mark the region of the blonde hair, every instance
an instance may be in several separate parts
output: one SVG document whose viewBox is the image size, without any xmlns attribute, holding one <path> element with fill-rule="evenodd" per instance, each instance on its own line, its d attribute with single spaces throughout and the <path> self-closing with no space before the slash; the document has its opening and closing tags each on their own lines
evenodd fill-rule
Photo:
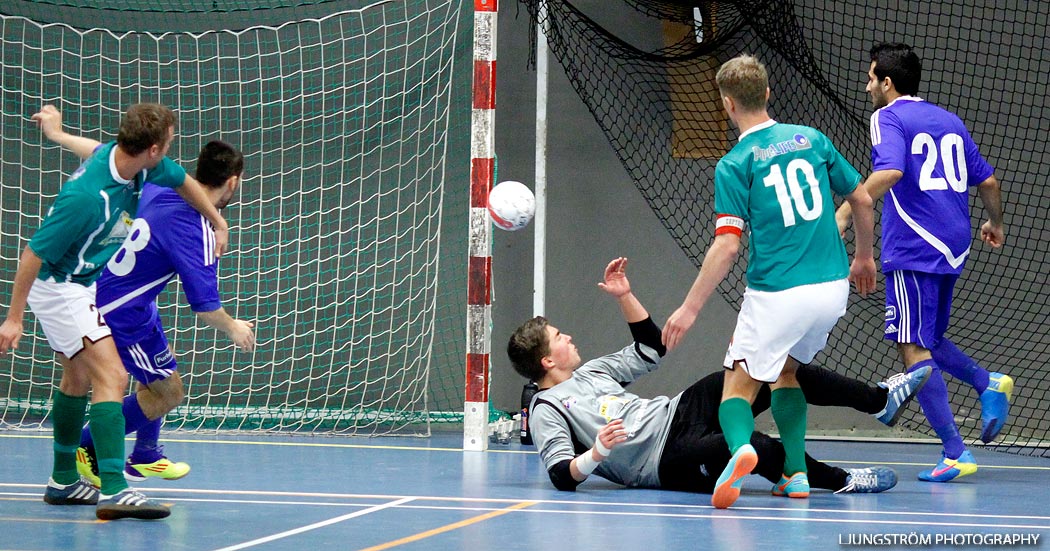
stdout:
<svg viewBox="0 0 1050 551">
<path fill-rule="evenodd" d="M 749 112 L 763 110 L 766 106 L 766 92 L 768 88 L 768 76 L 765 66 L 754 56 L 744 54 L 729 60 L 721 66 L 716 75 L 716 82 L 722 96 L 729 96 L 735 101 L 741 110 Z"/>
</svg>

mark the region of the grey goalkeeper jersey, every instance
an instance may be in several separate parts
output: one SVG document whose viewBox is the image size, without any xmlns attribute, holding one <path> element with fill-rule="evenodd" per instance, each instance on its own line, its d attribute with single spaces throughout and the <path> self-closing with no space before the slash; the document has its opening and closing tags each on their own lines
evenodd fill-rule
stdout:
<svg viewBox="0 0 1050 551">
<path fill-rule="evenodd" d="M 639 355 L 633 344 L 617 352 L 589 361 L 578 368 L 568 380 L 536 394 L 530 407 L 529 426 L 546 471 L 565 459 L 571 460 L 584 450 L 574 448 L 573 438 L 586 449 L 593 446 L 599 430 L 612 419 L 622 418 L 629 435 L 628 440 L 614 448 L 608 458 L 600 463 L 594 473 L 611 481 L 631 487 L 659 487 L 658 466 L 680 394 L 672 398 L 660 396 L 647 400 L 625 391 L 623 385 L 656 369 L 660 358 L 656 351 L 644 345 L 637 344 L 649 361 Z"/>
</svg>

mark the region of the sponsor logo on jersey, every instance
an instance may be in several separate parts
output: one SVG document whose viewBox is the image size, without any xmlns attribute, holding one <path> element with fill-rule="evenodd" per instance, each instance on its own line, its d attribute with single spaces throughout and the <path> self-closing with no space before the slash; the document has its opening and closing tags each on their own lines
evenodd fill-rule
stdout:
<svg viewBox="0 0 1050 551">
<path fill-rule="evenodd" d="M 622 417 L 622 413 L 625 403 L 620 397 L 613 395 L 606 395 L 599 398 L 599 414 L 608 422 L 614 419 Z"/>
<path fill-rule="evenodd" d="M 577 398 L 575 397 L 569 397 L 562 401 L 563 406 L 567 409 L 569 409 L 577 403 Z"/>
<path fill-rule="evenodd" d="M 898 328 L 894 324 L 890 323 L 885 329 L 885 334 L 889 334 L 896 333 L 898 332 Z"/>
<path fill-rule="evenodd" d="M 885 316 L 885 321 L 889 321 L 897 319 L 897 311 L 894 305 L 890 305 L 886 307 Z"/>
<path fill-rule="evenodd" d="M 108 235 L 101 240 L 101 245 L 106 246 L 115 243 L 123 243 L 129 233 L 134 220 L 127 212 L 122 210 L 117 216 L 117 220 L 113 225 Z"/>
<path fill-rule="evenodd" d="M 797 133 L 792 139 L 775 143 L 764 147 L 752 146 L 752 152 L 756 161 L 766 160 L 784 154 L 809 149 L 813 146 L 806 136 Z"/>
</svg>

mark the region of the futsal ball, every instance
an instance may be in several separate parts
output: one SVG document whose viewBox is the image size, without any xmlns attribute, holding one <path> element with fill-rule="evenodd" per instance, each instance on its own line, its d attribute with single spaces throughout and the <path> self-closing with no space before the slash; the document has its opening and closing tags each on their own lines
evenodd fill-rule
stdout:
<svg viewBox="0 0 1050 551">
<path fill-rule="evenodd" d="M 520 230 L 530 222 L 535 212 L 535 198 L 531 190 L 522 183 L 515 181 L 505 181 L 494 186 L 491 190 L 488 197 L 488 211 L 494 224 L 503 230 L 512 231 Z"/>
</svg>

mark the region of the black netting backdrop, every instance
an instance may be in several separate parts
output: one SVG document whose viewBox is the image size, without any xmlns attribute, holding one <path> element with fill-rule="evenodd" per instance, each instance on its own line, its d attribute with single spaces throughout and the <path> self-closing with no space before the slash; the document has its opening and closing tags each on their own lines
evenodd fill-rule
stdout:
<svg viewBox="0 0 1050 551">
<path fill-rule="evenodd" d="M 713 76 L 719 64 L 743 52 L 757 55 L 769 68 L 772 93 L 769 113 L 780 121 L 811 125 L 825 132 L 860 172 L 871 171 L 868 121 L 872 108 L 864 89 L 871 45 L 886 41 L 911 43 L 923 58 L 924 72 L 919 95 L 960 115 L 1003 185 L 1008 245 L 997 251 L 976 240 L 964 274 L 957 286 L 949 338 L 987 369 L 1011 374 L 1016 381 L 1010 422 L 991 448 L 1026 455 L 1050 456 L 1048 444 L 1050 389 L 1047 274 L 1041 267 L 1050 245 L 1046 211 L 1050 201 L 1046 181 L 1050 110 L 1045 106 L 1050 69 L 1050 50 L 1044 49 L 1050 2 L 1020 2 L 1007 7 L 991 2 L 841 2 L 810 0 L 736 1 L 608 0 L 587 13 L 567 0 L 547 0 L 545 23 L 551 51 L 606 135 L 630 177 L 683 251 L 699 266 L 713 234 L 713 170 L 736 136 L 721 108 Z M 893 344 L 883 341 L 884 280 L 878 292 L 865 298 L 853 295 L 849 310 L 817 362 L 861 380 L 879 380 L 902 368 Z M 980 430 L 980 405 L 974 390 L 948 378 L 953 407 L 963 437 L 975 442 Z M 730 303 L 738 306 L 744 287 L 745 263 L 740 261 L 719 289 Z M 933 435 L 916 404 L 902 416 L 901 426 Z M 974 193 L 972 208 L 975 236 L 985 214 Z M 541 0 L 522 0 L 535 20 Z"/>
</svg>

